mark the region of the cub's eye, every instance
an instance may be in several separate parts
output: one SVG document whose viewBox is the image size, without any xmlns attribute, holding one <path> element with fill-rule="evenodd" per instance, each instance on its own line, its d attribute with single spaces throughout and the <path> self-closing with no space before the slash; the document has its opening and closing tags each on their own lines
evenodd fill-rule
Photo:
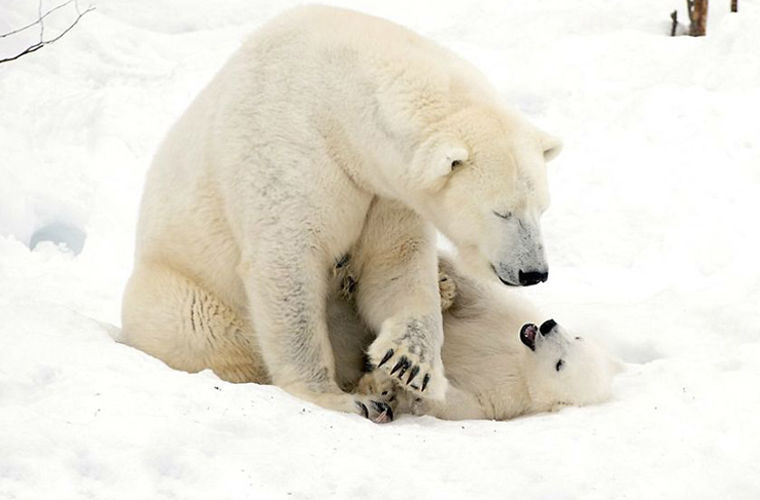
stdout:
<svg viewBox="0 0 760 500">
<path fill-rule="evenodd" d="M 561 359 L 559 360 L 558 360 L 555 366 L 556 371 L 560 371 L 563 368 L 564 364 L 563 360 Z"/>
<path fill-rule="evenodd" d="M 579 336 L 577 336 L 576 335 L 575 340 L 579 341 L 583 341 L 583 338 Z"/>
<path fill-rule="evenodd" d="M 492 212 L 498 217 L 507 220 L 511 218 L 513 214 L 511 214 L 513 213 L 508 211 L 504 212 L 500 212 L 502 213 L 495 211 Z"/>
<path fill-rule="evenodd" d="M 458 160 L 454 160 L 451 164 L 451 169 L 453 170 L 461 166 L 462 165 L 462 161 Z"/>
</svg>

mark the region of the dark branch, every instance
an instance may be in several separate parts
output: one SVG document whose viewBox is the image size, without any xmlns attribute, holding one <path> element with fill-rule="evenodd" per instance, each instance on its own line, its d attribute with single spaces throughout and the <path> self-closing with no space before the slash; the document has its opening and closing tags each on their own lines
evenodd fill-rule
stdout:
<svg viewBox="0 0 760 500">
<path fill-rule="evenodd" d="M 62 8 L 70 4 L 76 0 L 67 0 L 67 1 L 53 8 L 46 12 L 35 21 L 27 25 L 17 29 L 4 34 L 0 34 L 0 38 L 4 38 L 15 34 L 21 32 L 34 26 L 41 23 L 43 19 L 49 15 L 57 10 Z"/>
<path fill-rule="evenodd" d="M 34 52 L 45 46 L 53 43 L 61 38 L 75 26 L 83 16 L 96 9 L 94 8 L 96 7 L 90 6 L 79 14 L 72 24 L 57 36 L 49 40 L 41 40 L 37 44 L 32 45 L 16 55 L 8 58 L 0 59 L 0 63 L 10 62 L 30 53 Z M 45 16 L 40 16 L 40 18 L 33 24 L 15 31 L 17 32 L 39 23 L 42 26 L 42 18 Z M 49 14 L 54 10 L 63 6 L 76 0 L 71 0 L 49 11 L 45 15 Z M 42 36 L 42 27 L 41 28 L 41 38 Z"/>
</svg>

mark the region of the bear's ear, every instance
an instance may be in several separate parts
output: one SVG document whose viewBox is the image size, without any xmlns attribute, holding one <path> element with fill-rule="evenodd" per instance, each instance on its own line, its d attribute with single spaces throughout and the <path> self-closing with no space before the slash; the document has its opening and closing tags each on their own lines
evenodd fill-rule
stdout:
<svg viewBox="0 0 760 500">
<path fill-rule="evenodd" d="M 553 159 L 559 154 L 563 147 L 562 142 L 559 138 L 545 133 L 542 133 L 540 138 L 542 151 L 543 151 L 544 160 L 548 162 Z"/>
<path fill-rule="evenodd" d="M 442 187 L 449 174 L 469 158 L 468 151 L 461 142 L 449 137 L 433 137 L 423 142 L 414 154 L 414 158 L 412 162 L 410 181 L 419 188 L 428 189 L 436 189 Z"/>
<path fill-rule="evenodd" d="M 438 176 L 445 176 L 458 167 L 469 158 L 469 153 L 465 148 L 457 145 L 447 145 L 441 149 L 441 152 L 433 168 Z"/>
</svg>

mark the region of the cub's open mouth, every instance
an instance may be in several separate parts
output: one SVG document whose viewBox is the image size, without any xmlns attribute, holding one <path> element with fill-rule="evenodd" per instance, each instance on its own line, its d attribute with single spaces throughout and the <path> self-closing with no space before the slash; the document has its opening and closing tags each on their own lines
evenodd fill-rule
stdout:
<svg viewBox="0 0 760 500">
<path fill-rule="evenodd" d="M 538 327 L 534 324 L 528 323 L 523 325 L 520 331 L 520 338 L 523 343 L 524 344 L 533 351 L 535 351 L 536 337 L 539 331 Z"/>
<path fill-rule="evenodd" d="M 547 320 L 539 327 L 532 323 L 527 323 L 522 326 L 520 332 L 520 338 L 524 345 L 525 345 L 533 351 L 536 351 L 536 339 L 539 334 L 543 337 L 551 336 L 556 330 L 557 324 L 554 319 Z"/>
</svg>

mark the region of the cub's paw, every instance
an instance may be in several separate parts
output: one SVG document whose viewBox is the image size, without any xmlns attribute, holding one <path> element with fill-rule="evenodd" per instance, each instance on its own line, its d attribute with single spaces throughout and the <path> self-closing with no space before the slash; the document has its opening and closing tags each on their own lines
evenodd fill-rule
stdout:
<svg viewBox="0 0 760 500">
<path fill-rule="evenodd" d="M 413 319 L 405 322 L 402 328 L 395 328 L 395 323 L 385 324 L 382 329 L 380 334 L 370 347 L 368 354 L 370 360 L 377 370 L 381 370 L 402 388 L 415 393 L 425 398 L 443 400 L 448 383 L 444 375 L 440 354 L 439 342 L 434 341 L 429 337 L 433 335 L 423 321 Z"/>
<path fill-rule="evenodd" d="M 336 261 L 333 271 L 338 283 L 338 293 L 343 299 L 349 302 L 354 302 L 357 281 L 352 271 L 350 264 L 350 254 L 346 254 Z"/>
<path fill-rule="evenodd" d="M 393 410 L 389 404 L 383 401 L 360 395 L 355 395 L 355 402 L 356 412 L 375 423 L 388 423 L 393 421 L 394 415 Z"/>
<path fill-rule="evenodd" d="M 375 398 L 389 405 L 393 411 L 397 411 L 398 406 L 397 387 L 393 380 L 382 370 L 375 370 L 365 374 L 358 382 L 354 393 L 365 395 L 374 395 Z"/>
<path fill-rule="evenodd" d="M 439 271 L 439 288 L 441 303 L 441 311 L 444 312 L 450 308 L 453 305 L 457 290 L 455 282 L 448 274 L 443 271 Z"/>
</svg>

